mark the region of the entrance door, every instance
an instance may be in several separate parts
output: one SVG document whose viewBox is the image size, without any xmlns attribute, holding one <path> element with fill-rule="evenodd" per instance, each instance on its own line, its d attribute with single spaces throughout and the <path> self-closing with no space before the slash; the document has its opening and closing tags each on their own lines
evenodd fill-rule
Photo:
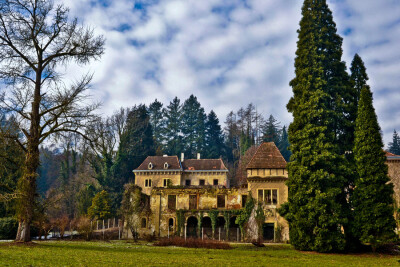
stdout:
<svg viewBox="0 0 400 267">
<path fill-rule="evenodd" d="M 274 223 L 264 223 L 262 228 L 263 230 L 263 237 L 264 241 L 274 241 Z"/>
</svg>

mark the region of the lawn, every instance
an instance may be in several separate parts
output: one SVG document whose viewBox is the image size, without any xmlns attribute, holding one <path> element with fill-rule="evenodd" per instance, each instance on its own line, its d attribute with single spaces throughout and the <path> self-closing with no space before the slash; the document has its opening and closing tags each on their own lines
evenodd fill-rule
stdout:
<svg viewBox="0 0 400 267">
<path fill-rule="evenodd" d="M 300 252 L 292 249 L 290 245 L 269 245 L 263 248 L 258 248 L 250 244 L 234 244 L 232 249 L 228 250 L 193 249 L 189 248 L 167 247 L 156 247 L 146 243 L 132 243 L 124 241 L 100 242 L 58 241 L 42 241 L 30 246 L 12 245 L 0 243 L 0 266 L 130 266 L 140 266 L 144 265 L 159 266 L 179 265 L 226 266 L 316 266 L 324 267 L 331 266 L 388 266 L 399 265 L 400 256 L 394 256 L 374 254 L 341 255 L 335 254 L 323 254 L 307 252 Z"/>
</svg>

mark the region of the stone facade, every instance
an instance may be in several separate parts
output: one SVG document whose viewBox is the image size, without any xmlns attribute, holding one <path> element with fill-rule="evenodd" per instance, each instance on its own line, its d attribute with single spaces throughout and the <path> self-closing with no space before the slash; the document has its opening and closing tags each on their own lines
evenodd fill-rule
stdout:
<svg viewBox="0 0 400 267">
<path fill-rule="evenodd" d="M 238 240 L 241 235 L 239 228 L 235 221 L 239 211 L 243 208 L 250 192 L 255 200 L 262 203 L 266 217 L 265 223 L 263 227 L 263 235 L 265 240 L 288 240 L 288 227 L 287 222 L 275 212 L 278 207 L 287 200 L 288 191 L 285 183 L 287 179 L 286 163 L 276 146 L 272 143 L 262 143 L 247 167 L 248 181 L 247 185 L 239 188 L 229 188 L 228 171 L 221 159 L 196 159 L 180 160 L 175 156 L 160 156 L 148 157 L 135 171 L 135 184 L 142 188 L 142 192 L 150 197 L 150 212 L 143 216 L 139 235 L 154 235 L 162 237 L 179 234 L 192 236 L 221 238 L 225 240 Z M 248 231 L 245 235 L 248 240 L 256 239 L 258 232 L 253 230 L 256 226 L 251 223 L 255 219 L 250 217 Z M 130 233 L 126 233 L 129 237 Z"/>
</svg>

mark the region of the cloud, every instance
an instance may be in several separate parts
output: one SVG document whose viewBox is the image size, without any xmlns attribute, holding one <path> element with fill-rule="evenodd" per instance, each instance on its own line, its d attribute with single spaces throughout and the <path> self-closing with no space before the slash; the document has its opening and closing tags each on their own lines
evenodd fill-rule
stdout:
<svg viewBox="0 0 400 267">
<path fill-rule="evenodd" d="M 94 71 L 93 94 L 104 103 L 102 112 L 109 114 L 121 106 L 130 106 L 141 103 L 150 104 L 155 98 L 167 105 L 175 95 L 183 101 L 191 94 L 195 94 L 208 113 L 213 108 L 222 122 L 230 110 L 234 110 L 253 102 L 265 117 L 271 113 L 286 125 L 292 120 L 286 109 L 286 105 L 293 92 L 288 83 L 294 76 L 294 61 L 298 27 L 301 16 L 301 1 L 295 0 L 278 1 L 272 0 L 149 0 L 143 1 L 117 0 L 111 1 L 69 0 L 63 2 L 71 8 L 71 14 L 87 25 L 93 26 L 97 34 L 103 34 L 107 38 L 106 52 L 101 60 L 84 67 L 71 66 L 66 77 L 74 77 L 87 70 Z M 400 2 L 396 0 L 385 0 L 377 1 L 329 0 L 340 36 L 344 37 L 344 59 L 349 67 L 354 53 L 359 53 L 365 61 L 375 99 L 375 105 L 384 134 L 386 144 L 390 140 L 393 129 L 400 129 L 400 110 L 397 104 L 399 96 L 397 87 L 400 82 L 400 51 L 397 47 L 400 42 Z"/>
</svg>

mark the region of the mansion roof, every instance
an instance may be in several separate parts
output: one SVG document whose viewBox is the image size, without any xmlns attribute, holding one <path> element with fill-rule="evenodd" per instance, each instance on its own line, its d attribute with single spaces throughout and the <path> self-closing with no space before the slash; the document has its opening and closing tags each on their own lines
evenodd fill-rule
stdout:
<svg viewBox="0 0 400 267">
<path fill-rule="evenodd" d="M 287 163 L 286 162 L 279 150 L 276 146 L 274 142 L 264 142 L 257 148 L 256 152 L 248 164 L 246 168 L 249 169 L 282 169 L 286 168 Z"/>
<path fill-rule="evenodd" d="M 142 163 L 139 167 L 134 170 L 134 172 L 143 171 L 186 171 L 190 172 L 201 171 L 220 171 L 227 172 L 228 170 L 223 163 L 222 159 L 188 159 L 181 162 L 177 156 L 148 156 Z"/>
</svg>

